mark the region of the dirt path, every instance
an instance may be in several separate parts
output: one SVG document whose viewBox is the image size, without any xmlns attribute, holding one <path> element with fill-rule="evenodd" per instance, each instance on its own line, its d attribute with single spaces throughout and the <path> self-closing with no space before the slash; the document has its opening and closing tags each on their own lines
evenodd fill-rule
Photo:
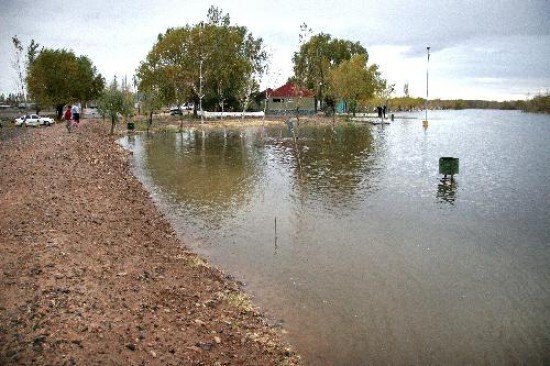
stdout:
<svg viewBox="0 0 550 366">
<path fill-rule="evenodd" d="M 130 173 L 127 155 L 108 135 L 109 125 L 84 121 L 78 132 L 68 134 L 63 123 L 47 128 L 35 128 L 0 143 L 0 365 L 56 364 L 55 365 L 293 365 L 300 360 L 281 340 L 280 334 L 268 326 L 263 317 L 254 310 L 235 283 L 183 247 L 165 218 L 157 211 L 144 188 Z"/>
</svg>

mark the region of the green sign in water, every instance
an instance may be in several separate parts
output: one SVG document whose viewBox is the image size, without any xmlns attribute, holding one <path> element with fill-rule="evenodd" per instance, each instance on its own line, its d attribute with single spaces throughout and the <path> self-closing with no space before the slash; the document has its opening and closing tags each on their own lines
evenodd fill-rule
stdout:
<svg viewBox="0 0 550 366">
<path fill-rule="evenodd" d="M 458 174 L 459 172 L 459 160 L 458 158 L 450 157 L 441 157 L 439 160 L 439 173 L 442 174 L 447 175 L 451 175 Z"/>
</svg>

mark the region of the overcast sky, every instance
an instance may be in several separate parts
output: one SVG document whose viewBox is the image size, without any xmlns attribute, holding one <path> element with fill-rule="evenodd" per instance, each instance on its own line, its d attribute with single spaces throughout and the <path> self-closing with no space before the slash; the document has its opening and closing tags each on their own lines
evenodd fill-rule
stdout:
<svg viewBox="0 0 550 366">
<path fill-rule="evenodd" d="M 426 71 L 429 70 L 429 98 L 506 100 L 521 99 L 550 91 L 550 0 L 433 0 L 429 1 L 389 0 L 384 1 L 362 0 L 335 1 L 329 0 L 200 0 L 122 0 L 118 1 L 96 0 L 0 0 L 0 93 L 16 92 L 17 77 L 12 65 L 15 56 L 11 39 L 16 34 L 26 48 L 32 39 L 45 47 L 71 49 L 77 56 L 87 55 L 106 80 L 126 75 L 130 78 L 155 42 L 157 36 L 168 28 L 196 24 L 206 19 L 208 9 L 212 4 L 230 15 L 232 24 L 246 26 L 255 38 L 262 38 L 271 58 L 271 71 L 262 83 L 264 87 L 279 87 L 292 73 L 291 56 L 298 48 L 299 25 L 305 22 L 315 34 L 324 33 L 336 38 L 362 43 L 369 53 L 369 62 L 378 64 L 385 79 L 396 86 L 396 95 L 403 95 L 403 85 L 408 82 L 411 96 L 426 97 Z M 431 46 L 429 66 L 427 60 L 427 46 Z"/>
</svg>

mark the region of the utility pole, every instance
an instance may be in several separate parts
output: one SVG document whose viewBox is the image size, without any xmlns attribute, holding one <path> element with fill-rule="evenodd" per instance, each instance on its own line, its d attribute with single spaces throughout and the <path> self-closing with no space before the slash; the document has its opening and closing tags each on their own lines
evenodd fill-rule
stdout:
<svg viewBox="0 0 550 366">
<path fill-rule="evenodd" d="M 427 126 L 428 120 L 428 113 L 429 93 L 429 64 L 430 52 L 430 48 L 428 45 L 427 50 L 427 59 L 426 78 L 426 94 L 425 113 L 425 118 L 424 122 Z"/>
</svg>

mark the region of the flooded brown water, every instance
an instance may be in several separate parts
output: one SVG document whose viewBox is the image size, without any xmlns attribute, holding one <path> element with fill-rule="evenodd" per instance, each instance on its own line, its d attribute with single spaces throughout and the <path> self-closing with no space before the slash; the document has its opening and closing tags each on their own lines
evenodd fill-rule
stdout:
<svg viewBox="0 0 550 366">
<path fill-rule="evenodd" d="M 516 112 L 488 111 L 444 111 L 431 113 L 429 128 L 422 128 L 421 115 L 410 114 L 388 126 L 353 124 L 299 128 L 299 161 L 287 126 L 209 130 L 191 129 L 179 133 L 127 137 L 120 142 L 135 152 L 134 170 L 169 216 L 185 242 L 213 263 L 246 283 L 248 290 L 268 316 L 288 330 L 288 337 L 309 365 L 382 365 L 550 364 L 550 214 L 550 117 Z M 441 183 L 437 160 L 444 155 L 460 158 L 460 171 L 453 184 Z"/>
</svg>

